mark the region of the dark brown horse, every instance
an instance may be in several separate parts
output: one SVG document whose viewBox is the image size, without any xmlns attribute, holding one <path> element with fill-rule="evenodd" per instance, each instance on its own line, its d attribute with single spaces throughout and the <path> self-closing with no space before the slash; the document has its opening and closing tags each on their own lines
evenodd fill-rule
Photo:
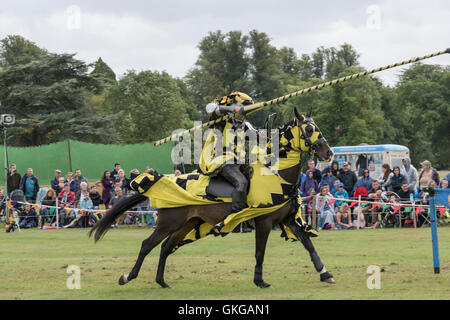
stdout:
<svg viewBox="0 0 450 320">
<path fill-rule="evenodd" d="M 128 275 L 122 275 L 119 280 L 119 284 L 123 285 L 137 277 L 143 262 L 152 249 L 166 239 L 162 245 L 156 278 L 156 282 L 164 288 L 169 288 L 164 279 L 164 273 L 166 260 L 173 250 L 198 223 L 204 221 L 213 226 L 224 220 L 231 211 L 231 203 L 222 203 L 218 204 L 189 206 L 173 208 L 159 209 L 156 228 L 149 238 L 143 241 L 136 263 Z M 256 253 L 255 251 L 256 264 L 254 274 L 254 282 L 258 287 L 265 288 L 271 286 L 263 280 L 263 262 L 267 240 L 272 227 L 281 223 L 289 227 L 293 234 L 298 238 L 309 253 L 315 268 L 320 275 L 320 280 L 329 283 L 334 283 L 333 277 L 325 268 L 311 241 L 309 234 L 295 222 L 295 216 L 297 211 L 296 200 L 288 202 L 277 211 L 255 218 Z M 310 116 L 301 116 L 295 108 L 295 118 L 292 124 L 302 129 L 298 139 L 303 140 L 298 145 L 305 146 L 291 151 L 298 152 L 298 164 L 278 172 L 282 178 L 293 185 L 297 183 L 301 168 L 300 159 L 301 152 L 307 152 L 314 153 L 320 160 L 331 160 L 333 154 L 325 139 L 321 135 L 319 129 Z M 146 199 L 142 194 L 136 194 L 119 200 L 95 226 L 90 231 L 90 236 L 95 232 L 95 241 L 99 240 L 109 229 L 116 219 L 126 211 Z"/>
</svg>

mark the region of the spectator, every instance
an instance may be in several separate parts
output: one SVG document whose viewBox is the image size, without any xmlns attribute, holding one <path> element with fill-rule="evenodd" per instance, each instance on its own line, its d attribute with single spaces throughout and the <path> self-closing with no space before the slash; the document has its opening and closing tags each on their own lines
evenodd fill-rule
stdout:
<svg viewBox="0 0 450 320">
<path fill-rule="evenodd" d="M 319 187 L 321 187 L 325 184 L 328 184 L 329 186 L 333 186 L 334 181 L 337 179 L 333 174 L 331 168 L 329 167 L 325 169 Z"/>
<path fill-rule="evenodd" d="M 373 180 L 371 190 L 370 188 L 368 198 L 373 200 L 377 195 L 381 194 L 382 190 L 381 191 L 380 185 L 378 181 L 379 180 Z"/>
<path fill-rule="evenodd" d="M 363 210 L 361 206 L 357 206 L 354 210 L 354 215 L 356 215 L 356 217 L 353 221 L 353 226 L 356 228 L 360 228 L 367 229 L 366 225 L 366 221 L 364 215 Z M 374 227 L 370 227 L 371 230 Z"/>
<path fill-rule="evenodd" d="M 389 164 L 386 163 L 382 165 L 382 173 L 378 179 L 378 181 L 382 190 L 387 191 L 387 185 L 389 181 L 389 180 L 393 174 L 390 168 Z"/>
<path fill-rule="evenodd" d="M 362 176 L 353 187 L 352 194 L 354 193 L 356 189 L 360 186 L 363 186 L 368 192 L 371 188 L 373 180 L 370 176 L 370 173 L 368 169 L 364 169 L 362 173 Z"/>
<path fill-rule="evenodd" d="M 33 175 L 33 171 L 32 167 L 27 169 L 27 174 L 23 176 L 20 182 L 20 188 L 23 192 L 26 200 L 32 202 L 36 201 L 36 197 L 38 192 L 39 192 L 39 183 L 37 177 Z"/>
<path fill-rule="evenodd" d="M 308 192 L 311 188 L 312 189 L 316 192 L 314 193 L 318 193 L 319 190 L 318 183 L 313 177 L 313 173 L 311 170 L 307 170 L 306 173 L 306 179 L 302 184 L 300 188 L 300 190 L 302 193 L 303 194 L 308 194 Z"/>
<path fill-rule="evenodd" d="M 122 187 L 122 182 L 118 181 L 114 181 L 116 182 L 113 182 L 113 185 L 111 193 L 111 197 L 112 199 L 115 195 L 115 189 L 118 188 L 122 189 L 122 195 L 124 195 L 124 191 Z"/>
<path fill-rule="evenodd" d="M 403 158 L 402 161 L 403 165 L 401 169 L 401 174 L 403 174 L 406 178 L 408 182 L 410 192 L 414 192 L 418 180 L 418 176 L 416 168 L 411 164 L 411 161 L 409 157 L 405 158 Z"/>
<path fill-rule="evenodd" d="M 401 189 L 402 184 L 403 182 L 407 182 L 407 180 L 405 176 L 401 174 L 401 170 L 398 166 L 394 166 L 393 173 L 386 184 L 386 189 L 387 187 L 388 191 L 392 191 L 398 194 Z"/>
<path fill-rule="evenodd" d="M 319 196 L 316 199 L 316 208 L 319 212 L 318 230 L 322 230 L 326 223 L 332 225 L 336 223 L 336 219 L 333 204 L 328 204 L 332 196 L 329 192 L 329 185 L 325 185 L 321 187 Z"/>
<path fill-rule="evenodd" d="M 110 174 L 112 180 L 115 181 L 118 177 L 118 173 L 121 168 L 121 167 L 120 163 L 116 162 L 114 165 L 114 170 L 111 171 Z"/>
<path fill-rule="evenodd" d="M 334 197 L 334 195 L 338 190 L 338 185 L 341 181 L 339 179 L 335 179 L 337 180 L 334 180 L 333 184 L 330 188 L 330 192 Z"/>
<path fill-rule="evenodd" d="M 109 203 L 111 199 L 112 188 L 113 186 L 113 181 L 111 177 L 111 173 L 110 172 L 106 170 L 103 175 L 102 180 L 101 178 L 101 183 L 103 187 L 102 196 L 103 203 L 105 204 L 105 207 L 108 207 Z"/>
<path fill-rule="evenodd" d="M 109 208 L 112 208 L 116 202 L 122 198 L 122 189 L 119 187 L 117 187 L 114 189 L 115 193 L 114 197 L 112 197 L 109 203 Z M 120 217 L 116 219 L 115 224 L 114 224 L 110 227 L 114 228 L 118 228 L 118 225 Z"/>
<path fill-rule="evenodd" d="M 347 194 L 352 194 L 352 191 L 354 186 L 357 182 L 357 178 L 356 174 L 352 171 L 350 170 L 350 166 L 348 162 L 344 162 L 342 170 L 338 175 L 337 178 L 343 183 L 344 187 L 347 192 Z"/>
<path fill-rule="evenodd" d="M 362 176 L 364 175 L 364 171 L 368 168 L 367 156 L 363 154 L 360 154 L 355 164 L 355 168 L 356 168 L 358 172 L 358 176 Z"/>
<path fill-rule="evenodd" d="M 441 188 L 444 189 L 448 189 L 449 185 L 449 181 L 445 179 L 444 178 L 441 182 Z"/>
<path fill-rule="evenodd" d="M 333 175 L 337 177 L 340 172 L 339 165 L 338 161 L 334 160 L 333 160 L 331 164 L 330 170 L 331 169 Z"/>
<path fill-rule="evenodd" d="M 64 177 L 60 177 L 59 180 L 58 184 L 52 189 L 54 189 L 56 194 L 59 195 L 64 188 L 64 186 L 67 182 L 65 178 Z"/>
<path fill-rule="evenodd" d="M 343 203 L 338 212 L 336 216 L 337 223 L 336 226 L 337 229 L 350 229 L 354 228 L 352 222 L 351 213 L 347 203 Z"/>
<path fill-rule="evenodd" d="M 74 202 L 75 200 L 75 195 L 70 189 L 70 187 L 68 183 L 67 182 L 64 186 L 63 191 L 59 192 L 61 193 L 57 195 L 59 206 L 66 208 L 70 208 Z"/>
<path fill-rule="evenodd" d="M 72 190 L 76 195 L 80 189 L 80 185 L 83 181 L 84 182 L 87 184 L 88 184 L 88 180 L 82 176 L 81 170 L 80 169 L 76 169 L 75 171 L 75 175 L 74 179 L 75 183 L 75 187 L 73 188 L 76 190 Z"/>
<path fill-rule="evenodd" d="M 55 191 L 51 188 L 47 190 L 46 194 L 42 200 L 41 203 L 42 206 L 39 213 L 41 218 L 41 229 L 44 227 L 45 221 L 49 221 L 51 225 L 52 221 L 53 222 L 54 218 L 52 215 L 54 214 L 56 203 L 56 198 Z M 49 208 L 49 207 L 53 207 L 54 208 Z"/>
<path fill-rule="evenodd" d="M 421 163 L 422 169 L 419 175 L 419 188 L 422 187 L 426 187 L 430 186 L 431 182 L 434 181 L 437 187 L 439 185 L 440 181 L 439 174 L 437 170 L 431 166 L 431 162 L 427 160 L 426 160 L 422 162 Z"/>
<path fill-rule="evenodd" d="M 313 202 L 314 196 L 316 193 L 314 188 L 310 188 L 307 193 L 307 198 L 305 199 L 306 209 L 307 213 L 309 217 L 312 217 Z"/>
<path fill-rule="evenodd" d="M 178 170 L 175 170 L 174 175 L 175 176 L 180 176 L 182 174 L 180 170 L 176 169 Z"/>
<path fill-rule="evenodd" d="M 76 190 L 77 187 L 76 182 L 74 179 L 73 174 L 72 172 L 68 172 L 67 175 L 66 181 L 69 186 L 70 190 L 75 194 Z"/>
<path fill-rule="evenodd" d="M 450 181 L 450 171 L 444 178 L 444 180 L 449 181 Z"/>
<path fill-rule="evenodd" d="M 311 159 L 311 160 L 308 161 L 308 170 L 312 172 L 313 174 L 313 178 L 318 184 L 321 182 L 322 176 L 321 171 L 315 167 L 315 161 Z M 318 190 L 315 191 L 318 192 Z"/>
<path fill-rule="evenodd" d="M 82 193 L 81 200 L 76 202 L 76 214 L 75 219 L 71 221 L 71 223 L 63 227 L 65 228 L 69 228 L 74 226 L 80 219 L 84 217 L 88 217 L 88 219 L 92 219 L 95 224 L 98 220 L 94 213 L 91 211 L 93 208 L 93 203 L 89 196 L 89 194 L 87 190 L 83 190 Z"/>
<path fill-rule="evenodd" d="M 87 182 L 83 181 L 80 184 L 79 189 L 75 195 L 75 201 L 81 201 L 85 192 L 89 193 L 89 187 Z"/>
<path fill-rule="evenodd" d="M 11 192 L 20 188 L 21 176 L 16 170 L 16 164 L 10 164 L 10 170 L 8 171 L 7 178 L 7 187 L 6 191 L 7 191 L 8 198 Z"/>
<path fill-rule="evenodd" d="M 378 180 L 373 180 L 371 190 L 369 190 L 368 198 L 369 200 L 374 202 L 378 202 L 381 196 L 382 191 L 379 183 Z M 374 229 L 378 220 L 378 213 L 381 209 L 379 207 L 374 209 L 376 210 L 371 212 L 371 219 L 370 223 L 372 223 Z"/>
<path fill-rule="evenodd" d="M 97 221 L 97 218 L 92 214 L 93 213 L 82 209 L 86 209 L 88 208 L 83 208 L 83 205 L 81 201 L 76 201 L 75 204 L 75 208 L 76 209 L 72 210 L 72 215 L 74 215 L 75 216 L 73 220 L 68 224 L 63 227 L 66 228 L 72 228 L 78 226 L 76 225 L 81 219 L 82 218 L 87 216 L 90 218 L 96 219 L 94 220 Z M 86 197 L 83 197 L 84 206 L 86 207 L 92 206 L 92 201 L 86 199 L 89 198 L 89 194 L 86 194 Z"/>
<path fill-rule="evenodd" d="M 334 194 L 334 198 L 345 199 L 349 199 L 349 196 L 347 192 L 344 188 L 344 184 L 342 183 L 338 183 L 337 188 L 338 186 L 338 191 Z M 336 208 L 341 206 L 346 201 L 338 200 L 335 204 Z"/>
<path fill-rule="evenodd" d="M 410 199 L 410 194 L 412 194 L 412 193 L 409 189 L 409 185 L 407 181 L 404 181 L 401 186 L 401 190 L 398 193 L 399 196 L 401 200 L 405 201 L 409 201 Z"/>
<path fill-rule="evenodd" d="M 127 178 L 125 177 L 125 173 L 123 169 L 119 169 L 117 178 L 116 179 L 113 183 L 120 182 L 120 186 L 122 190 L 123 195 L 127 195 L 131 188 L 129 185 L 131 181 Z"/>
<path fill-rule="evenodd" d="M 130 182 L 140 175 L 140 174 L 139 170 L 135 168 L 136 169 L 131 170 L 130 173 Z"/>
<path fill-rule="evenodd" d="M 19 227 L 22 228 L 34 228 L 38 226 L 38 217 L 35 210 L 31 206 L 30 204 L 26 204 L 24 210 L 19 213 L 20 218 Z"/>
<path fill-rule="evenodd" d="M 61 170 L 57 169 L 56 171 L 55 169 L 55 177 L 50 182 L 51 188 L 56 191 L 57 190 L 60 183 L 61 174 Z M 65 183 L 65 179 L 63 177 L 64 181 L 63 183 Z M 60 191 L 61 191 L 63 186 L 62 186 Z M 59 192 L 56 193 L 59 194 Z"/>
<path fill-rule="evenodd" d="M 3 193 L 3 189 L 1 188 L 0 188 L 0 223 L 1 223 L 3 218 L 5 215 L 6 201 L 5 197 Z"/>
<path fill-rule="evenodd" d="M 399 204 L 394 194 L 391 194 L 389 202 L 392 205 L 387 208 L 387 209 L 382 211 L 381 214 L 381 219 L 380 228 L 384 228 L 390 224 L 394 225 L 394 227 L 398 227 L 399 225 L 399 219 L 400 211 L 398 214 L 394 214 L 394 208 L 396 204 Z"/>
<path fill-rule="evenodd" d="M 102 202 L 101 196 L 97 190 L 97 186 L 95 185 L 93 185 L 90 189 L 89 196 L 92 201 L 93 205 L 93 209 L 95 210 L 99 209 L 99 206 Z"/>
</svg>

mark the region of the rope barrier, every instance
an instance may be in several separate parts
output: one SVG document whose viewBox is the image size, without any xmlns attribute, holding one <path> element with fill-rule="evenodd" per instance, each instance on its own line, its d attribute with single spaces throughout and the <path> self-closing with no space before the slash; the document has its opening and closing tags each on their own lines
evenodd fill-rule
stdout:
<svg viewBox="0 0 450 320">
<path fill-rule="evenodd" d="M 65 210 L 67 214 L 71 212 L 69 211 L 75 211 L 92 212 L 96 214 L 99 213 L 104 213 L 109 209 L 92 209 L 72 208 L 68 208 L 63 206 L 56 207 L 58 206 L 50 206 L 46 205 L 27 202 L 17 201 L 11 201 L 20 204 L 26 205 L 30 205 L 32 208 L 37 207 L 33 209 L 39 208 L 39 212 L 40 211 L 42 207 L 47 208 L 52 208 L 60 210 Z M 129 214 L 134 214 L 139 213 L 139 215 L 151 214 L 157 212 L 157 210 L 149 210 L 147 211 L 138 210 L 134 211 L 127 211 L 124 213 Z M 54 216 L 52 215 L 43 215 L 46 216 Z"/>
<path fill-rule="evenodd" d="M 360 203 L 361 204 L 368 204 L 380 206 L 385 206 L 412 208 L 419 208 L 423 209 L 431 207 L 429 205 L 422 204 L 400 203 L 393 203 L 379 202 L 367 200 L 348 199 L 324 196 L 316 196 L 314 197 L 319 197 L 320 201 L 327 200 L 335 200 L 331 204 L 338 201 L 354 204 Z M 37 204 L 28 202 L 16 201 L 12 201 L 19 204 L 29 205 L 36 210 L 38 207 L 39 212 L 46 208 L 57 208 L 67 214 L 73 211 L 80 212 L 84 213 L 91 212 L 95 214 L 100 214 L 104 213 L 109 209 L 93 209 L 71 208 L 51 206 L 41 204 Z M 149 210 L 145 211 L 139 210 L 134 211 L 126 211 L 125 214 L 137 215 L 135 216 L 157 213 L 157 210 Z M 306 196 L 301 198 L 303 205 L 305 200 L 310 200 L 313 196 Z M 39 214 L 40 217 L 52 217 L 56 214 L 51 214 L 45 215 Z M 443 206 L 436 206 L 437 209 L 447 209 Z M 18 215 L 18 217 L 26 217 L 28 216 Z"/>
</svg>

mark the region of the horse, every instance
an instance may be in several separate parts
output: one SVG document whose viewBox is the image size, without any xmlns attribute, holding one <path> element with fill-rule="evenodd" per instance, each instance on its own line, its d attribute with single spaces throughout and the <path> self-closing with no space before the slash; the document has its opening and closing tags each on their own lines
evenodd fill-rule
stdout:
<svg viewBox="0 0 450 320">
<path fill-rule="evenodd" d="M 231 203 L 216 203 L 218 204 L 198 205 L 159 209 L 156 227 L 153 233 L 143 241 L 138 257 L 130 273 L 121 275 L 119 279 L 119 285 L 124 285 L 137 277 L 145 257 L 165 239 L 162 245 L 157 269 L 156 282 L 163 288 L 171 288 L 164 280 L 164 273 L 166 260 L 180 241 L 201 221 L 205 221 L 213 226 L 223 221 L 231 211 Z M 293 185 L 297 185 L 301 171 L 301 154 L 306 152 L 317 156 L 319 160 L 330 161 L 334 154 L 309 113 L 305 117 L 294 108 L 294 120 L 280 128 L 280 155 L 283 151 L 284 156 L 279 158 L 279 175 Z M 283 206 L 274 212 L 259 216 L 254 219 L 256 244 L 255 249 L 256 264 L 254 270 L 254 284 L 262 289 L 272 286 L 263 280 L 263 264 L 266 246 L 269 234 L 274 226 L 282 223 L 287 226 L 308 252 L 315 269 L 319 273 L 320 281 L 332 284 L 336 282 L 332 274 L 327 271 L 314 247 L 309 234 L 296 222 L 295 218 L 298 208 L 297 198 L 295 201 L 289 201 Z M 120 200 L 90 229 L 89 236 L 94 234 L 96 243 L 107 232 L 116 219 L 126 211 L 146 199 L 142 194 L 138 193 Z M 282 144 L 282 140 L 289 143 Z"/>
</svg>

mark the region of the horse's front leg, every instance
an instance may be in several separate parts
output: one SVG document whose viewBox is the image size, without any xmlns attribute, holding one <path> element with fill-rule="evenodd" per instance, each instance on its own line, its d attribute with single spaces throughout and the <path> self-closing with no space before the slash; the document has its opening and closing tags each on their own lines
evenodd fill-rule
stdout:
<svg viewBox="0 0 450 320">
<path fill-rule="evenodd" d="M 271 221 L 264 216 L 260 216 L 262 217 L 255 218 L 255 241 L 256 239 L 255 254 L 256 262 L 254 274 L 254 282 L 258 287 L 263 288 L 271 287 L 271 285 L 267 283 L 263 280 L 263 264 L 266 246 L 269 235 L 272 227 Z"/>
<path fill-rule="evenodd" d="M 288 224 L 293 233 L 296 235 L 310 255 L 312 261 L 316 270 L 320 275 L 320 281 L 326 282 L 332 284 L 336 283 L 332 274 L 327 271 L 325 267 L 315 249 L 309 235 L 302 228 L 296 224 L 295 220 L 291 218 Z"/>
</svg>

